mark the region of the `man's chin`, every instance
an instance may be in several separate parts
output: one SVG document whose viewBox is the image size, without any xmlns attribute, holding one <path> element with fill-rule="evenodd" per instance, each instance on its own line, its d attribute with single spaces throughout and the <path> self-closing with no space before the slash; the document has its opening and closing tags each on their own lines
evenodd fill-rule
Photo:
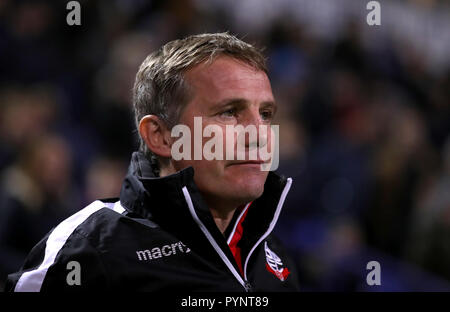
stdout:
<svg viewBox="0 0 450 312">
<path fill-rule="evenodd" d="M 251 172 L 250 174 L 246 175 L 239 175 L 239 180 L 236 176 L 231 184 L 232 188 L 234 194 L 229 194 L 232 196 L 238 196 L 245 199 L 249 202 L 254 200 L 258 198 L 263 194 L 264 190 L 264 185 L 267 177 L 266 173 L 260 172 L 255 173 Z"/>
<path fill-rule="evenodd" d="M 264 191 L 264 186 L 249 187 L 248 185 L 240 188 L 236 189 L 234 194 L 233 195 L 237 202 L 240 202 L 241 204 L 245 204 L 255 200 L 261 196 L 263 196 L 262 195 Z"/>
</svg>

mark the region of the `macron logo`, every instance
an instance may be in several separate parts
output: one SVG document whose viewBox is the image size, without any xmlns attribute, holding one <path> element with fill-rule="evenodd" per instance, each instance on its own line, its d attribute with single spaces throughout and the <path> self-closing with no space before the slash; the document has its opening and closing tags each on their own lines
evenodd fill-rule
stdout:
<svg viewBox="0 0 450 312">
<path fill-rule="evenodd" d="M 179 253 L 189 253 L 190 249 L 184 244 L 180 241 L 175 243 L 174 243 L 162 246 L 163 247 L 155 247 L 150 250 L 148 249 L 146 250 L 136 251 L 137 256 L 139 261 L 146 261 L 156 259 L 163 257 L 167 257 Z"/>
</svg>

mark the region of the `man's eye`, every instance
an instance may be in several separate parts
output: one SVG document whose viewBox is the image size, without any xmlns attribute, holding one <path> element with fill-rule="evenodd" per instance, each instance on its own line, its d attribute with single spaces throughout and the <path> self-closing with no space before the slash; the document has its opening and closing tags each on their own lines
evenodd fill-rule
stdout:
<svg viewBox="0 0 450 312">
<path fill-rule="evenodd" d="M 265 120 L 271 120 L 273 117 L 273 112 L 271 111 L 262 111 L 261 114 L 262 119 Z"/>
<path fill-rule="evenodd" d="M 227 117 L 234 117 L 236 114 L 236 109 L 229 109 L 227 110 L 222 112 L 221 115 Z"/>
</svg>

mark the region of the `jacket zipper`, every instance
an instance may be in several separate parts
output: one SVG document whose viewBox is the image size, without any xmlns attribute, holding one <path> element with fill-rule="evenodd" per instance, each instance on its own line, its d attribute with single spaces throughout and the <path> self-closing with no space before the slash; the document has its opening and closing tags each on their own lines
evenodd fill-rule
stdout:
<svg viewBox="0 0 450 312">
<path fill-rule="evenodd" d="M 252 248 L 246 258 L 244 269 L 244 277 L 242 278 L 228 258 L 224 253 L 212 236 L 206 227 L 201 221 L 198 217 L 195 211 L 189 192 L 185 185 L 182 189 L 185 199 L 192 217 L 213 247 L 219 255 L 224 263 L 243 287 L 247 293 L 252 291 L 252 286 L 249 282 L 247 276 L 247 265 L 250 258 L 253 252 L 256 248 L 272 231 L 277 221 L 283 204 L 288 193 L 292 183 L 292 179 L 288 178 L 275 212 L 274 218 L 270 224 L 268 229 Z"/>
<path fill-rule="evenodd" d="M 198 217 L 195 211 L 189 192 L 185 186 L 182 189 L 187 204 L 190 212 L 194 220 L 200 228 L 220 257 L 225 264 L 245 290 L 248 293 L 249 289 L 246 285 L 248 282 L 242 278 L 240 274 L 236 270 L 233 265 L 224 253 L 212 236 L 206 227 L 201 221 Z"/>
<path fill-rule="evenodd" d="M 252 254 L 257 247 L 272 231 L 275 226 L 280 214 L 283 205 L 288 192 L 289 192 L 292 182 L 292 178 L 288 178 L 285 186 L 282 193 L 276 209 L 274 217 L 271 222 L 267 231 L 263 234 L 250 251 L 247 256 L 246 259 L 244 266 L 244 279 L 247 280 L 247 268 L 248 262 Z"/>
<path fill-rule="evenodd" d="M 247 293 L 248 292 L 252 292 L 252 285 L 247 281 L 246 281 L 244 286 Z"/>
</svg>

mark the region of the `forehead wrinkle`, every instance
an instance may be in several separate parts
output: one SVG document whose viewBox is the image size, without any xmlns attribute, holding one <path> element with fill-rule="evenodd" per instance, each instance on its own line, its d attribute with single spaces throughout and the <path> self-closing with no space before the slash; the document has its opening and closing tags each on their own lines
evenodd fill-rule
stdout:
<svg viewBox="0 0 450 312">
<path fill-rule="evenodd" d="M 195 101 L 206 102 L 211 104 L 224 103 L 237 99 L 247 102 L 253 102 L 257 101 L 258 103 L 274 101 L 270 82 L 265 72 L 253 68 L 248 65 L 228 57 L 220 57 L 211 63 L 203 63 L 195 66 L 184 73 L 185 79 L 191 87 L 192 95 L 191 101 Z M 254 90 L 261 90 L 258 95 L 264 95 L 258 99 L 254 98 Z"/>
</svg>

